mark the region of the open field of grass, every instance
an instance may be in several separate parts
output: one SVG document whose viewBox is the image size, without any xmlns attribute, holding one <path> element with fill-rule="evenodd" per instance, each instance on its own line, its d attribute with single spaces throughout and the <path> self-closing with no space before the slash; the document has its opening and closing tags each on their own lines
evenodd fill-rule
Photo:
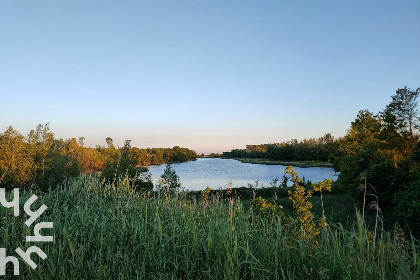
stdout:
<svg viewBox="0 0 420 280">
<path fill-rule="evenodd" d="M 374 243 L 371 233 L 364 228 L 360 218 L 350 229 L 330 222 L 330 227 L 312 240 L 299 239 L 300 230 L 298 222 L 288 216 L 294 214 L 285 197 L 277 202 L 284 207 L 285 215 L 263 215 L 247 201 L 211 198 L 206 205 L 201 199 L 185 199 L 182 194 L 168 198 L 146 197 L 123 184 L 105 187 L 94 177 L 85 176 L 73 180 L 49 193 L 37 194 L 39 199 L 32 208 L 37 209 L 43 202 L 49 208 L 39 219 L 45 222 L 54 222 L 54 229 L 43 229 L 42 235 L 54 234 L 54 242 L 38 245 L 48 256 L 45 260 L 32 256 L 38 266 L 34 271 L 21 261 L 21 275 L 17 279 L 418 279 L 420 275 L 419 247 L 417 241 L 399 232 L 380 232 Z M 25 215 L 14 217 L 12 209 L 0 208 L 1 223 L 0 227 L 1 247 L 8 248 L 7 255 L 12 255 L 15 247 L 28 248 L 24 236 L 32 234 L 33 226 L 30 230 L 24 225 Z M 340 209 L 328 207 L 332 200 L 351 207 L 346 196 L 326 195 L 324 201 L 327 219 L 343 222 L 355 220 L 354 213 L 343 213 Z M 32 192 L 22 192 L 20 208 Z M 12 267 L 8 266 L 8 279 L 12 279 Z M 314 213 L 318 211 L 318 204 L 314 201 Z"/>
<path fill-rule="evenodd" d="M 243 163 L 260 164 L 269 165 L 282 165 L 286 166 L 303 167 L 332 167 L 332 163 L 320 161 L 281 161 L 273 160 L 262 158 L 235 158 L 238 160 L 242 162 Z"/>
</svg>

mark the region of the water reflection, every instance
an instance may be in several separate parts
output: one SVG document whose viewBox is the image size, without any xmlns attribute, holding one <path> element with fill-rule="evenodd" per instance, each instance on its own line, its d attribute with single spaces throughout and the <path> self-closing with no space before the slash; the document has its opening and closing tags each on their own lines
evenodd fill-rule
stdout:
<svg viewBox="0 0 420 280">
<path fill-rule="evenodd" d="M 237 160 L 230 159 L 210 158 L 200 158 L 195 161 L 182 163 L 173 164 L 172 166 L 180 178 L 182 186 L 188 190 L 202 190 L 209 186 L 211 189 L 225 188 L 232 178 L 233 187 L 247 186 L 249 184 L 255 185 L 257 180 L 259 186 L 269 187 L 273 179 L 277 177 L 281 180 L 285 166 L 279 165 L 267 165 L 243 163 Z M 294 167 L 300 177 L 316 182 L 326 179 L 336 179 L 336 174 L 332 168 L 314 167 L 306 168 Z M 165 168 L 165 165 L 150 166 L 150 171 L 152 175 L 153 182 L 156 184 Z"/>
</svg>

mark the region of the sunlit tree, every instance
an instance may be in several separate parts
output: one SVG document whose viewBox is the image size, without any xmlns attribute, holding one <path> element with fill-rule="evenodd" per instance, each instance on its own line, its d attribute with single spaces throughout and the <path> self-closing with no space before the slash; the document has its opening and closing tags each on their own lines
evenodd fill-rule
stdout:
<svg viewBox="0 0 420 280">
<path fill-rule="evenodd" d="M 31 130 L 28 136 L 28 142 L 30 151 L 33 156 L 34 162 L 36 169 L 36 173 L 35 177 L 37 184 L 42 185 L 48 180 L 45 176 L 46 172 L 52 167 L 47 164 L 47 157 L 53 143 L 54 137 L 52 133 L 49 128 L 49 123 L 43 125 L 39 124 L 35 130 Z"/>
<path fill-rule="evenodd" d="M 32 180 L 34 171 L 34 167 L 32 155 L 24 138 L 24 136 L 19 133 L 10 126 L 4 133 L 0 134 L 0 187 L 5 188 L 9 188 L 21 187 L 30 184 Z"/>
<path fill-rule="evenodd" d="M 168 194 L 177 192 L 181 186 L 181 183 L 179 177 L 176 173 L 172 166 L 168 163 L 165 168 L 164 172 L 161 176 L 159 183 L 160 192 Z"/>
</svg>

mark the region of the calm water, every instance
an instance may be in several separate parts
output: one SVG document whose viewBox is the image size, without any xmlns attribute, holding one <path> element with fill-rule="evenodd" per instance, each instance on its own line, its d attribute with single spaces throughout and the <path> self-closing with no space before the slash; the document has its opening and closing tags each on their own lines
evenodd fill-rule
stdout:
<svg viewBox="0 0 420 280">
<path fill-rule="evenodd" d="M 279 165 L 267 165 L 243 163 L 237 160 L 230 159 L 210 158 L 200 158 L 195 161 L 173 164 L 172 166 L 180 178 L 182 187 L 188 190 L 202 190 L 209 186 L 211 189 L 225 188 L 232 178 L 233 187 L 247 186 L 249 184 L 255 185 L 257 180 L 259 186 L 269 187 L 273 179 L 278 176 L 281 182 L 285 166 Z M 299 176 L 316 183 L 325 179 L 336 179 L 336 174 L 333 169 L 319 167 L 303 168 L 295 167 L 294 169 L 298 172 Z M 157 183 L 164 171 L 166 165 L 160 165 L 156 166 L 150 166 L 150 170 L 153 179 L 153 183 Z"/>
</svg>

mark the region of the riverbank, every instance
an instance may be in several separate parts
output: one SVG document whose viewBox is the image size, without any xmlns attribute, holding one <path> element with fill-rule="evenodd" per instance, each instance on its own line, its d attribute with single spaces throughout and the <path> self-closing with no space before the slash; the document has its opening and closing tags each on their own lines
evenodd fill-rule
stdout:
<svg viewBox="0 0 420 280">
<path fill-rule="evenodd" d="M 273 160 L 262 158 L 234 158 L 232 159 L 238 160 L 243 163 L 257 164 L 270 165 L 282 165 L 286 166 L 303 167 L 325 167 L 332 168 L 333 164 L 328 162 L 320 161 L 283 161 Z"/>
</svg>

